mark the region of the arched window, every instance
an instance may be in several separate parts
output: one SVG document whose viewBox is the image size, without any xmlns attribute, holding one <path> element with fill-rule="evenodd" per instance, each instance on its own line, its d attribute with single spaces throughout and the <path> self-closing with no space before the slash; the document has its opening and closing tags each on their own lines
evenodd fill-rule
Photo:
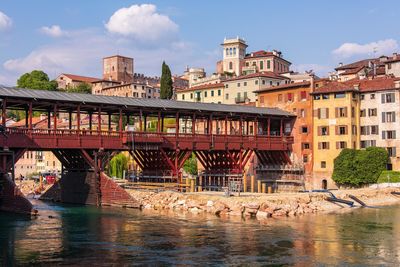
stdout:
<svg viewBox="0 0 400 267">
<path fill-rule="evenodd" d="M 230 54 L 229 53 L 229 49 L 227 48 L 226 48 L 226 55 Z"/>
<path fill-rule="evenodd" d="M 233 55 L 236 55 L 236 48 L 233 48 Z"/>
<path fill-rule="evenodd" d="M 230 55 L 232 55 L 232 48 L 230 48 Z"/>
<path fill-rule="evenodd" d="M 231 62 L 229 62 L 229 69 L 232 70 L 233 68 L 233 63 Z"/>
</svg>

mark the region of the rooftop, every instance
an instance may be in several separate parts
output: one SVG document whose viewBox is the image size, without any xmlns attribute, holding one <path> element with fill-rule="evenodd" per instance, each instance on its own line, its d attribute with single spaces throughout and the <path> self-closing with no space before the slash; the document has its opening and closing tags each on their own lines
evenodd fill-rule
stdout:
<svg viewBox="0 0 400 267">
<path fill-rule="evenodd" d="M 178 93 L 181 92 L 186 92 L 200 90 L 208 89 L 219 88 L 223 88 L 224 86 L 224 84 L 222 83 L 214 83 L 210 84 L 206 84 L 183 89 L 178 91 Z"/>
<path fill-rule="evenodd" d="M 274 72 L 270 72 L 266 71 L 268 72 L 261 72 L 253 73 L 246 75 L 237 76 L 227 80 L 225 81 L 228 82 L 238 80 L 248 79 L 262 77 L 277 79 L 290 79 L 286 77 L 275 73 Z"/>
<path fill-rule="evenodd" d="M 69 78 L 74 81 L 84 82 L 88 83 L 92 83 L 97 81 L 101 79 L 97 78 L 91 77 L 77 75 L 71 74 L 67 74 L 63 73 L 59 76 L 63 75 Z"/>
<path fill-rule="evenodd" d="M 141 109 L 146 111 L 155 113 L 160 110 L 166 113 L 183 112 L 197 112 L 204 115 L 211 114 L 225 114 L 251 116 L 284 116 L 288 117 L 294 116 L 290 113 L 276 108 L 262 108 L 247 106 L 219 104 L 205 103 L 197 103 L 181 101 L 156 99 L 147 99 L 124 97 L 71 93 L 56 91 L 25 89 L 4 86 L 0 86 L 0 98 L 7 98 L 7 105 L 16 108 L 21 108 L 21 101 L 34 100 L 34 107 L 39 107 L 46 110 L 56 103 L 59 103 L 59 110 L 69 110 L 74 103 L 76 105 L 81 104 L 81 110 L 93 111 L 97 109 L 100 105 L 104 111 L 114 112 L 118 112 L 119 109 L 126 110 L 132 113 L 137 112 Z"/>
<path fill-rule="evenodd" d="M 295 88 L 302 87 L 308 87 L 312 84 L 311 83 L 310 81 L 306 81 L 304 82 L 300 82 L 285 84 L 277 86 L 273 86 L 261 89 L 254 91 L 256 93 L 261 93 L 266 92 L 279 90 L 283 90 Z"/>
</svg>

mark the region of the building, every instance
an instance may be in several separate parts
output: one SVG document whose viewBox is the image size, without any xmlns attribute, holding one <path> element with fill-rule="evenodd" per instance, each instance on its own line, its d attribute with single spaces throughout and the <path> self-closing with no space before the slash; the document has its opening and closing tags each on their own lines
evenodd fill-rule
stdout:
<svg viewBox="0 0 400 267">
<path fill-rule="evenodd" d="M 269 87 L 262 89 L 256 91 L 258 100 L 256 105 L 259 107 L 272 107 L 282 109 L 297 115 L 297 118 L 293 127 L 292 134 L 294 138 L 293 151 L 291 156 L 292 166 L 295 171 L 301 170 L 301 171 L 305 176 L 307 184 L 312 184 L 313 156 L 313 129 L 312 125 L 313 121 L 312 97 L 310 94 L 313 89 L 313 80 L 301 82 L 292 83 Z"/>
<path fill-rule="evenodd" d="M 68 74 L 62 73 L 55 79 L 58 84 L 58 88 L 65 90 L 69 88 L 73 88 L 77 86 L 82 83 L 86 83 L 90 85 L 94 82 L 98 81 L 100 79 L 96 78 L 83 76 L 78 75 Z"/>
<path fill-rule="evenodd" d="M 244 40 L 238 37 L 230 39 L 224 39 L 224 41 L 221 45 L 223 49 L 223 57 L 222 61 L 217 62 L 217 73 L 230 73 L 236 76 L 251 74 L 259 72 L 271 72 L 279 74 L 282 73 L 289 72 L 290 62 L 283 58 L 282 53 L 276 50 L 268 51 L 261 50 L 256 52 L 246 53 L 246 49 L 248 46 Z"/>
<path fill-rule="evenodd" d="M 239 104 L 252 103 L 255 105 L 257 98 L 255 91 L 256 91 L 270 87 L 289 83 L 289 79 L 285 77 L 275 73 L 271 72 L 258 72 L 260 73 L 255 73 L 231 78 L 223 82 L 224 86 L 225 86 L 223 104 Z"/>
<path fill-rule="evenodd" d="M 111 56 L 103 58 L 103 80 L 117 81 L 123 83 L 121 84 L 133 82 L 134 70 L 134 59 L 125 56 L 115 55 L 116 56 Z"/>
<path fill-rule="evenodd" d="M 387 75 L 392 75 L 396 77 L 400 77 L 400 55 L 396 54 L 398 53 L 393 53 L 393 54 L 392 58 L 388 58 L 385 62 L 385 71 Z"/>
<path fill-rule="evenodd" d="M 160 89 L 157 87 L 149 86 L 151 85 L 141 83 L 133 82 L 134 83 L 130 83 L 118 85 L 102 88 L 101 93 L 99 94 L 110 96 L 128 97 L 141 98 L 159 98 L 160 96 Z"/>
<path fill-rule="evenodd" d="M 387 149 L 390 159 L 389 169 L 400 170 L 400 138 L 399 140 L 400 130 L 400 79 L 396 80 L 395 78 L 385 77 L 357 81 L 360 92 L 360 148 L 366 148 L 372 146 L 382 147 Z"/>
<path fill-rule="evenodd" d="M 181 90 L 177 90 L 177 100 L 194 102 L 213 103 L 224 103 L 224 83 L 217 83 L 215 84 L 208 84 L 187 88 Z"/>
</svg>

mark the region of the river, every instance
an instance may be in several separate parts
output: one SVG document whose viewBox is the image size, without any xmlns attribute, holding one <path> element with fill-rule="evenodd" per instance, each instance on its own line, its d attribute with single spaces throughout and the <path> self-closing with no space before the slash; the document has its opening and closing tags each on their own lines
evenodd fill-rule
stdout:
<svg viewBox="0 0 400 267">
<path fill-rule="evenodd" d="M 137 210 L 60 205 L 34 201 L 35 207 L 39 210 L 40 216 L 31 220 L 15 215 L 0 213 L 0 266 L 15 266 L 36 264 L 43 265 L 105 266 L 136 265 L 166 266 L 171 265 L 246 265 L 257 266 L 266 265 L 329 266 L 333 265 L 350 266 L 374 266 L 381 265 L 400 266 L 400 206 L 387 207 L 379 209 L 355 209 L 349 213 L 306 215 L 298 218 L 272 219 L 262 222 L 252 219 L 243 220 L 239 219 L 219 218 L 214 216 L 153 214 L 147 214 Z"/>
</svg>

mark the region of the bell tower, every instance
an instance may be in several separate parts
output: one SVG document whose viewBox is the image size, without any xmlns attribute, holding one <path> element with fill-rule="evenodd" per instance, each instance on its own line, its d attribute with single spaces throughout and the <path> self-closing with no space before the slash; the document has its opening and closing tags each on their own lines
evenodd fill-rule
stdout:
<svg viewBox="0 0 400 267">
<path fill-rule="evenodd" d="M 242 63 L 246 53 L 247 44 L 242 38 L 236 37 L 237 38 L 229 39 L 225 38 L 224 41 L 221 45 L 223 48 L 223 60 L 222 62 L 223 72 L 228 72 L 233 73 L 237 76 L 241 75 Z"/>
</svg>

